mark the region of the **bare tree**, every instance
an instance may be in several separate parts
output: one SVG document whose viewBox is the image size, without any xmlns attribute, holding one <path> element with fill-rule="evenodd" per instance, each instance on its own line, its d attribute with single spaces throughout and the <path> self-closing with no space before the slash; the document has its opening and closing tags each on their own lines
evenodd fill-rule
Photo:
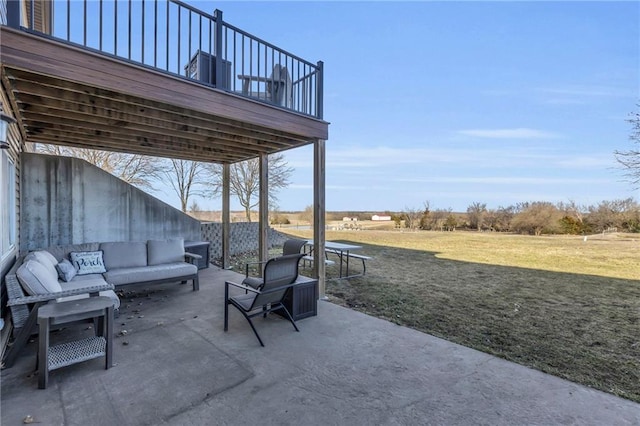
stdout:
<svg viewBox="0 0 640 426">
<path fill-rule="evenodd" d="M 245 214 L 247 221 L 251 222 L 251 210 L 259 205 L 259 181 L 260 177 L 259 164 L 259 159 L 257 158 L 238 163 L 235 163 L 230 166 L 230 194 L 236 196 L 241 205 L 245 210 Z M 269 181 L 269 206 L 274 209 L 277 205 L 277 200 L 276 191 L 289 185 L 289 179 L 293 170 L 285 160 L 283 154 L 273 154 L 268 157 Z M 212 189 L 213 196 L 220 196 L 222 189 L 222 174 L 223 166 L 220 164 L 211 164 L 206 166 L 211 178 L 211 180 L 206 185 Z"/>
<path fill-rule="evenodd" d="M 615 158 L 625 171 L 626 176 L 635 188 L 640 187 L 640 112 L 631 113 L 631 118 L 627 120 L 632 126 L 632 131 L 629 138 L 636 147 L 626 151 L 614 151 Z"/>
<path fill-rule="evenodd" d="M 186 213 L 188 204 L 189 198 L 195 196 L 206 196 L 205 184 L 209 183 L 205 180 L 205 173 L 204 163 L 186 160 L 170 159 L 165 164 L 160 175 L 160 179 L 165 183 L 171 186 L 180 199 L 182 211 Z"/>
<path fill-rule="evenodd" d="M 196 200 L 192 200 L 192 201 L 189 207 L 189 211 L 193 213 L 198 213 L 202 211 L 202 210 Z"/>
<path fill-rule="evenodd" d="M 80 158 L 139 188 L 148 189 L 153 189 L 153 183 L 159 176 L 161 169 L 161 160 L 155 157 L 90 149 L 86 149 L 56 145 L 42 144 L 36 144 L 34 151 L 53 155 Z"/>
<path fill-rule="evenodd" d="M 603 232 L 613 228 L 634 231 L 639 226 L 638 222 L 640 215 L 640 207 L 632 198 L 609 201 L 603 201 L 594 206 L 589 206 L 589 213 L 587 219 L 588 223 L 592 225 L 595 230 Z"/>
<path fill-rule="evenodd" d="M 313 205 L 309 205 L 305 207 L 305 208 L 299 215 L 299 219 L 302 221 L 308 222 L 309 224 L 313 225 L 314 219 L 314 209 Z"/>
<path fill-rule="evenodd" d="M 431 212 L 430 201 L 426 200 L 423 205 L 423 211 L 421 216 L 420 219 L 419 225 L 420 229 L 429 229 L 429 223 Z"/>
<path fill-rule="evenodd" d="M 447 221 L 450 217 L 453 217 L 452 212 L 452 208 L 444 209 L 439 209 L 434 210 L 431 214 L 429 224 L 429 229 L 443 231 L 448 228 Z M 457 220 L 455 225 L 457 227 Z"/>
<path fill-rule="evenodd" d="M 509 231 L 511 228 L 511 221 L 516 213 L 516 207 L 512 206 L 504 207 L 500 206 L 494 213 L 495 217 L 492 227 L 497 231 Z"/>
<path fill-rule="evenodd" d="M 548 202 L 523 203 L 521 211 L 514 216 L 511 222 L 511 226 L 516 232 L 533 234 L 537 236 L 541 235 L 543 232 L 554 233 L 559 231 L 560 225 L 561 213 L 556 206 Z"/>
<path fill-rule="evenodd" d="M 586 207 L 578 205 L 575 201 L 571 200 L 567 203 L 562 202 L 558 203 L 558 208 L 563 214 L 561 221 L 561 225 L 564 233 L 576 235 L 589 231 L 589 227 L 585 223 L 585 217 L 588 210 Z"/>
<path fill-rule="evenodd" d="M 420 224 L 420 220 L 424 212 L 424 210 L 416 208 L 410 208 L 406 207 L 403 214 L 405 222 L 405 226 L 410 229 L 416 229 Z"/>
<path fill-rule="evenodd" d="M 469 226 L 478 230 L 479 231 L 481 230 L 484 224 L 484 220 L 487 213 L 486 203 L 474 202 L 467 207 L 467 213 L 469 221 Z"/>
<path fill-rule="evenodd" d="M 450 212 L 444 224 L 444 228 L 448 231 L 455 231 L 458 224 L 458 222 L 455 216 L 451 213 Z"/>
</svg>

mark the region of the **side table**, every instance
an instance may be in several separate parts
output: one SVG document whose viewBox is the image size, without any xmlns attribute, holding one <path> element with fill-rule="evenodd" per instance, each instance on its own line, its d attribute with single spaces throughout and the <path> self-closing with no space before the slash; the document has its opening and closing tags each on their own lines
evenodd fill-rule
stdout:
<svg viewBox="0 0 640 426">
<path fill-rule="evenodd" d="M 38 310 L 39 339 L 38 362 L 38 387 L 43 390 L 47 387 L 49 371 L 103 356 L 105 357 L 105 369 L 109 369 L 113 365 L 112 358 L 113 321 L 114 306 L 113 302 L 109 297 L 98 296 L 69 301 L 48 304 L 41 306 Z M 96 328 L 96 335 L 86 338 L 49 347 L 49 332 L 51 326 L 58 325 L 91 318 L 97 318 L 99 324 Z"/>
<path fill-rule="evenodd" d="M 206 241 L 185 241 L 184 243 L 185 251 L 202 256 L 197 263 L 198 269 L 204 269 L 209 267 L 210 257 L 210 242 Z"/>
<path fill-rule="evenodd" d="M 318 280 L 310 278 L 305 276 L 299 275 L 294 286 L 287 290 L 288 292 L 285 296 L 283 303 L 295 321 L 317 315 L 317 303 L 319 296 L 318 291 Z"/>
</svg>

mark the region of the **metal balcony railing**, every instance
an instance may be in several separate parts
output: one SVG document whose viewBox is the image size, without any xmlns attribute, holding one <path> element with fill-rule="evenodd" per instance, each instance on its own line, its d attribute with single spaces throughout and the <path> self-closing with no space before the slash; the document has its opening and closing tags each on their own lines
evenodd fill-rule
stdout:
<svg viewBox="0 0 640 426">
<path fill-rule="evenodd" d="M 0 0 L 0 23 L 16 28 L 20 28 L 170 74 L 299 113 L 322 119 L 323 107 L 323 62 L 313 64 L 223 21 L 221 11 L 217 10 L 211 15 L 177 0 Z M 21 16 L 22 10 L 26 10 L 26 16 Z"/>
</svg>

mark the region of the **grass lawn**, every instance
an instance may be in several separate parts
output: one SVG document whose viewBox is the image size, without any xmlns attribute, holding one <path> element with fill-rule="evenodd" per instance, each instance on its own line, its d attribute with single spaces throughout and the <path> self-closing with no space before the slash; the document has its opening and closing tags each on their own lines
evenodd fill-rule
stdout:
<svg viewBox="0 0 640 426">
<path fill-rule="evenodd" d="M 361 253 L 375 258 L 367 263 L 367 276 L 347 280 L 330 280 L 327 284 L 327 293 L 333 302 L 540 370 L 563 378 L 640 402 L 640 235 L 615 234 L 588 238 L 559 236 L 543 237 L 461 232 L 327 231 L 327 240 L 356 243 L 364 246 Z M 289 233 L 311 239 L 311 231 L 294 231 Z M 337 276 L 336 267 L 327 267 L 328 278 Z"/>
</svg>

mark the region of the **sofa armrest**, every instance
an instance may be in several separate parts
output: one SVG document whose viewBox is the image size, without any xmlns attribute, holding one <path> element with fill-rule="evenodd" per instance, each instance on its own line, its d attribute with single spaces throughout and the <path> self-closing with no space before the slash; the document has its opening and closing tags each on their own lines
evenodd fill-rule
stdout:
<svg viewBox="0 0 640 426">
<path fill-rule="evenodd" d="M 114 290 L 114 286 L 111 284 L 104 284 L 91 286 L 62 291 L 36 295 L 13 298 L 7 301 L 7 306 L 11 306 L 22 305 L 53 300 L 63 297 L 72 296 L 82 294 L 97 294 L 102 291 Z"/>
<path fill-rule="evenodd" d="M 200 255 L 188 252 L 185 252 L 185 261 L 187 262 L 195 265 L 198 266 L 198 260 L 202 259 L 202 256 Z"/>
</svg>

